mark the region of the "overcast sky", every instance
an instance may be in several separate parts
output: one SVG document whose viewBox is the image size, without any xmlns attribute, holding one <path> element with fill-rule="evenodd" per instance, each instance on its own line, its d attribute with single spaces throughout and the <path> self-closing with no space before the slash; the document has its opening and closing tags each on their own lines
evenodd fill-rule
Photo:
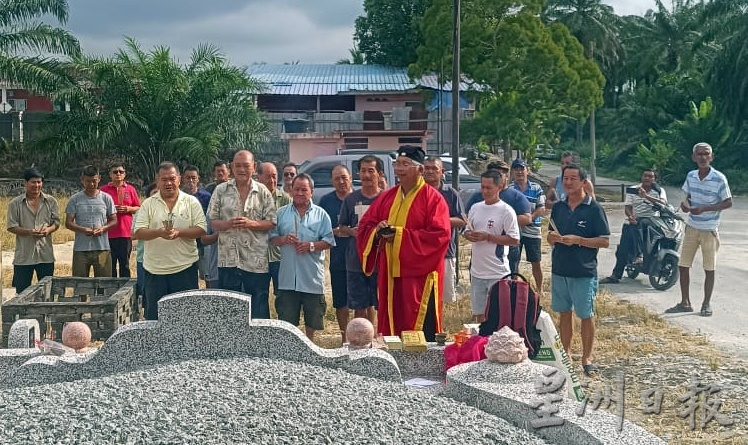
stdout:
<svg viewBox="0 0 748 445">
<path fill-rule="evenodd" d="M 302 63 L 333 63 L 348 56 L 348 49 L 352 47 L 352 38 L 355 18 L 363 13 L 362 0 L 106 0 L 70 0 L 70 19 L 67 26 L 81 41 L 85 52 L 89 54 L 112 54 L 122 46 L 124 36 L 136 38 L 146 50 L 156 45 L 167 45 L 181 61 L 187 62 L 190 52 L 198 43 L 209 42 L 221 48 L 234 65 L 245 65 L 258 62 L 279 63 L 298 61 Z M 654 5 L 654 0 L 605 0 L 620 14 L 642 14 Z"/>
</svg>

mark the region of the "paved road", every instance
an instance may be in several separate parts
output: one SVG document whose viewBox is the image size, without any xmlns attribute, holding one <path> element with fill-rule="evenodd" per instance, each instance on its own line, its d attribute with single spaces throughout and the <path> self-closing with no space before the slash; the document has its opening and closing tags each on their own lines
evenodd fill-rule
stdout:
<svg viewBox="0 0 748 445">
<path fill-rule="evenodd" d="M 720 230 L 721 244 L 718 258 L 715 289 L 711 304 L 714 313 L 713 317 L 701 317 L 698 312 L 686 314 L 664 314 L 664 310 L 680 301 L 680 289 L 679 284 L 664 292 L 655 290 L 649 285 L 647 276 L 641 275 L 634 280 L 625 278 L 618 284 L 605 286 L 618 298 L 644 305 L 663 316 L 667 320 L 689 332 L 702 333 L 716 345 L 743 359 L 748 359 L 748 271 L 748 231 L 745 226 L 748 221 L 748 197 L 733 197 L 733 208 L 723 211 Z M 601 249 L 599 256 L 599 274 L 601 278 L 609 275 L 615 263 L 614 253 L 620 237 L 623 220 L 623 208 L 621 203 L 605 203 L 612 235 L 610 249 Z M 691 300 L 696 310 L 700 307 L 703 296 L 703 285 L 704 275 L 699 253 L 691 272 Z M 679 203 L 684 195 L 678 188 L 666 187 L 670 203 Z M 540 174 L 549 177 L 559 174 L 558 164 L 550 164 L 541 169 Z M 598 184 L 619 184 L 623 181 L 597 177 Z"/>
</svg>

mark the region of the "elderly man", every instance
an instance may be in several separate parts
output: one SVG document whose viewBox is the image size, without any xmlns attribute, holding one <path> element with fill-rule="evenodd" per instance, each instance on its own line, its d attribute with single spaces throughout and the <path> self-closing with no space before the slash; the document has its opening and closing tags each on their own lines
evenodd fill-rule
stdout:
<svg viewBox="0 0 748 445">
<path fill-rule="evenodd" d="M 642 174 L 641 183 L 636 186 L 638 194 L 626 193 L 624 212 L 626 216 L 622 229 L 622 235 L 616 251 L 616 262 L 611 276 L 607 277 L 600 281 L 601 284 L 615 284 L 620 282 L 626 265 L 635 260 L 642 261 L 642 226 L 648 218 L 659 215 L 653 208 L 652 204 L 667 205 L 667 196 L 665 190 L 655 183 L 655 172 L 651 169 L 645 169 Z"/>
<path fill-rule="evenodd" d="M 448 205 L 439 191 L 427 185 L 422 176 L 425 155 L 421 147 L 405 145 L 399 148 L 394 167 L 399 184 L 382 193 L 372 204 L 360 221 L 357 244 L 364 272 L 371 275 L 378 266 L 378 331 L 386 335 L 398 335 L 407 330 L 423 331 L 428 341 L 434 341 L 436 333 L 442 331 L 442 305 L 444 260 L 451 235 Z"/>
<path fill-rule="evenodd" d="M 270 162 L 263 162 L 258 165 L 257 172 L 257 177 L 258 181 L 266 186 L 275 200 L 276 210 L 291 203 L 292 201 L 290 196 L 278 187 L 278 174 L 276 166 Z M 268 254 L 268 268 L 274 291 L 277 295 L 278 283 L 278 278 L 280 263 L 280 248 L 269 243 Z M 268 280 L 267 294 L 269 295 L 269 285 L 270 281 Z"/>
<path fill-rule="evenodd" d="M 107 232 L 108 236 L 112 260 L 112 277 L 130 277 L 131 273 L 129 264 L 132 251 L 132 231 L 133 215 L 138 211 L 140 204 L 138 193 L 134 186 L 125 182 L 126 172 L 123 162 L 115 162 L 109 167 L 110 183 L 101 187 L 101 191 L 111 196 L 114 201 L 117 214 L 117 225 Z"/>
<path fill-rule="evenodd" d="M 13 278 L 12 283 L 18 295 L 29 287 L 35 272 L 38 281 L 47 276 L 52 276 L 54 272 L 54 263 L 55 259 L 51 234 L 60 228 L 60 219 L 58 203 L 55 198 L 42 192 L 44 176 L 36 167 L 30 167 L 23 174 L 25 193 L 16 197 L 10 201 L 6 214 L 7 224 L 7 230 L 15 235 L 15 250 L 13 262 Z"/>
<path fill-rule="evenodd" d="M 273 245 L 281 247 L 281 261 L 279 275 L 279 284 L 275 304 L 279 319 L 295 325 L 299 324 L 301 311 L 303 307 L 306 336 L 313 341 L 315 331 L 324 329 L 324 315 L 326 311 L 326 303 L 324 293 L 325 276 L 324 271 L 324 251 L 336 245 L 329 216 L 323 209 L 312 202 L 314 182 L 309 175 L 302 173 L 295 177 L 292 184 L 293 189 L 292 204 L 282 207 L 278 212 L 277 225 L 270 233 L 270 240 Z"/>
<path fill-rule="evenodd" d="M 424 179 L 426 183 L 439 191 L 445 199 L 447 203 L 449 211 L 451 229 L 451 237 L 448 249 L 445 258 L 445 262 L 443 280 L 444 285 L 443 302 L 456 302 L 455 287 L 456 255 L 457 251 L 457 236 L 458 230 L 465 226 L 466 223 L 463 217 L 465 213 L 463 202 L 458 192 L 453 188 L 442 181 L 444 170 L 442 160 L 438 157 L 428 157 L 424 164 Z"/>
<path fill-rule="evenodd" d="M 343 200 L 338 220 L 339 226 L 339 236 L 358 237 L 358 223 L 370 206 L 383 190 L 379 188 L 380 179 L 383 175 L 384 167 L 383 162 L 379 157 L 372 155 L 366 155 L 359 160 L 359 176 L 361 183 L 361 189 L 354 191 Z M 348 308 L 353 309 L 356 318 L 365 317 L 373 324 L 376 320 L 377 294 L 377 275 L 376 271 L 368 275 L 364 274 L 355 239 L 348 243 L 346 255 L 346 265 Z"/>
<path fill-rule="evenodd" d="M 547 240 L 554 247 L 552 253 L 552 274 L 551 305 L 553 310 L 560 313 L 560 338 L 567 355 L 571 358 L 571 344 L 573 333 L 572 309 L 581 320 L 582 365 L 585 375 L 591 376 L 597 373 L 598 369 L 592 362 L 595 333 L 594 306 L 598 285 L 597 272 L 597 255 L 599 248 L 608 248 L 610 231 L 604 209 L 585 191 L 586 173 L 582 167 L 577 164 L 569 164 L 564 169 L 562 175 L 566 197 L 553 206 Z"/>
<path fill-rule="evenodd" d="M 352 179 L 349 170 L 343 165 L 336 165 L 332 171 L 332 182 L 335 189 L 321 198 L 318 204 L 329 214 L 335 237 L 335 246 L 331 248 L 329 266 L 333 303 L 343 343 L 346 343 L 346 326 L 348 322 L 349 310 L 347 305 L 348 295 L 346 268 L 346 253 L 350 239 L 339 228 L 338 219 L 344 199 L 352 193 L 351 183 Z"/>
<path fill-rule="evenodd" d="M 142 205 L 135 223 L 134 238 L 144 241 L 144 253 L 143 264 L 145 271 L 145 315 L 147 320 L 158 320 L 158 302 L 164 295 L 198 288 L 198 273 L 197 269 L 198 253 L 196 239 L 206 234 L 206 221 L 202 207 L 196 197 L 180 191 L 181 178 L 177 166 L 171 162 L 162 162 L 157 169 L 156 180 L 158 192 L 145 200 Z"/>
<path fill-rule="evenodd" d="M 283 190 L 290 195 L 292 194 L 292 182 L 297 174 L 297 166 L 293 163 L 287 163 L 282 167 L 283 183 Z"/>
<path fill-rule="evenodd" d="M 688 214 L 679 264 L 681 302 L 664 312 L 669 313 L 693 312 L 690 300 L 690 272 L 697 250 L 701 248 L 705 274 L 704 297 L 699 315 L 707 317 L 713 314 L 710 304 L 715 280 L 716 259 L 719 246 L 718 228 L 720 224 L 721 211 L 732 207 L 731 192 L 725 175 L 710 166 L 714 156 L 712 148 L 708 143 L 702 142 L 696 144 L 693 148 L 692 160 L 696 163 L 698 168 L 689 172 L 682 188 L 687 197 L 681 204 L 681 210 Z"/>
<path fill-rule="evenodd" d="M 85 189 L 73 195 L 68 202 L 66 209 L 66 218 L 65 227 L 76 233 L 73 250 L 72 275 L 78 277 L 88 277 L 92 267 L 95 277 L 111 277 L 112 271 L 112 262 L 109 242 L 106 232 L 117 225 L 117 218 L 114 202 L 109 195 L 99 190 L 100 175 L 98 169 L 94 166 L 90 165 L 83 168 L 81 175 L 81 181 Z"/>
<path fill-rule="evenodd" d="M 515 180 L 510 184 L 510 187 L 524 194 L 531 206 L 531 223 L 521 227 L 520 232 L 519 254 L 511 259 L 515 262 L 509 266 L 514 271 L 518 270 L 518 266 L 522 250 L 525 250 L 526 261 L 530 262 L 537 292 L 542 295 L 543 289 L 543 276 L 541 264 L 541 217 L 545 215 L 545 195 L 541 186 L 529 180 L 529 169 L 524 159 L 515 159 L 512 163 L 512 172 Z"/>
<path fill-rule="evenodd" d="M 234 157 L 231 166 L 234 178 L 217 186 L 210 202 L 208 213 L 212 229 L 219 233 L 218 242 L 218 266 L 220 286 L 224 289 L 244 292 L 251 295 L 252 300 L 251 309 L 253 318 L 270 318 L 268 299 L 268 290 L 270 277 L 268 271 L 268 231 L 275 227 L 276 219 L 276 209 L 274 197 L 265 186 L 252 178 L 255 168 L 254 154 L 246 150 L 239 150 Z"/>
</svg>

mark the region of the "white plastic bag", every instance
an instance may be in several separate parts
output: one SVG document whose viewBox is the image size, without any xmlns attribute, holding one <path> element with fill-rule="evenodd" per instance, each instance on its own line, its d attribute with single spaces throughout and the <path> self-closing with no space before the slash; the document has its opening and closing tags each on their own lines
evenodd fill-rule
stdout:
<svg viewBox="0 0 748 445">
<path fill-rule="evenodd" d="M 540 330 L 542 342 L 540 349 L 533 361 L 554 367 L 565 372 L 567 379 L 567 383 L 568 393 L 571 399 L 581 402 L 585 396 L 583 388 L 581 386 L 581 381 L 574 370 L 570 359 L 563 348 L 560 337 L 549 314 L 544 311 L 541 311 L 536 327 Z"/>
</svg>

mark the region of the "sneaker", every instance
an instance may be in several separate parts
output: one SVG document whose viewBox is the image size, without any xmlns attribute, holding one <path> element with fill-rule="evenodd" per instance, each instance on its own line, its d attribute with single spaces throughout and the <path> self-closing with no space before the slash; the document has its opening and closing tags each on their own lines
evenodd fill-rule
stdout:
<svg viewBox="0 0 748 445">
<path fill-rule="evenodd" d="M 713 313 L 711 308 L 709 304 L 705 304 L 707 305 L 702 305 L 700 312 L 700 315 L 706 317 L 712 316 Z"/>
<path fill-rule="evenodd" d="M 609 276 L 599 281 L 600 284 L 618 284 L 620 281 L 621 280 L 612 276 Z"/>
<path fill-rule="evenodd" d="M 694 312 L 693 307 L 689 306 L 685 306 L 680 303 L 679 303 L 675 305 L 675 306 L 665 310 L 665 313 L 683 313 Z"/>
</svg>

